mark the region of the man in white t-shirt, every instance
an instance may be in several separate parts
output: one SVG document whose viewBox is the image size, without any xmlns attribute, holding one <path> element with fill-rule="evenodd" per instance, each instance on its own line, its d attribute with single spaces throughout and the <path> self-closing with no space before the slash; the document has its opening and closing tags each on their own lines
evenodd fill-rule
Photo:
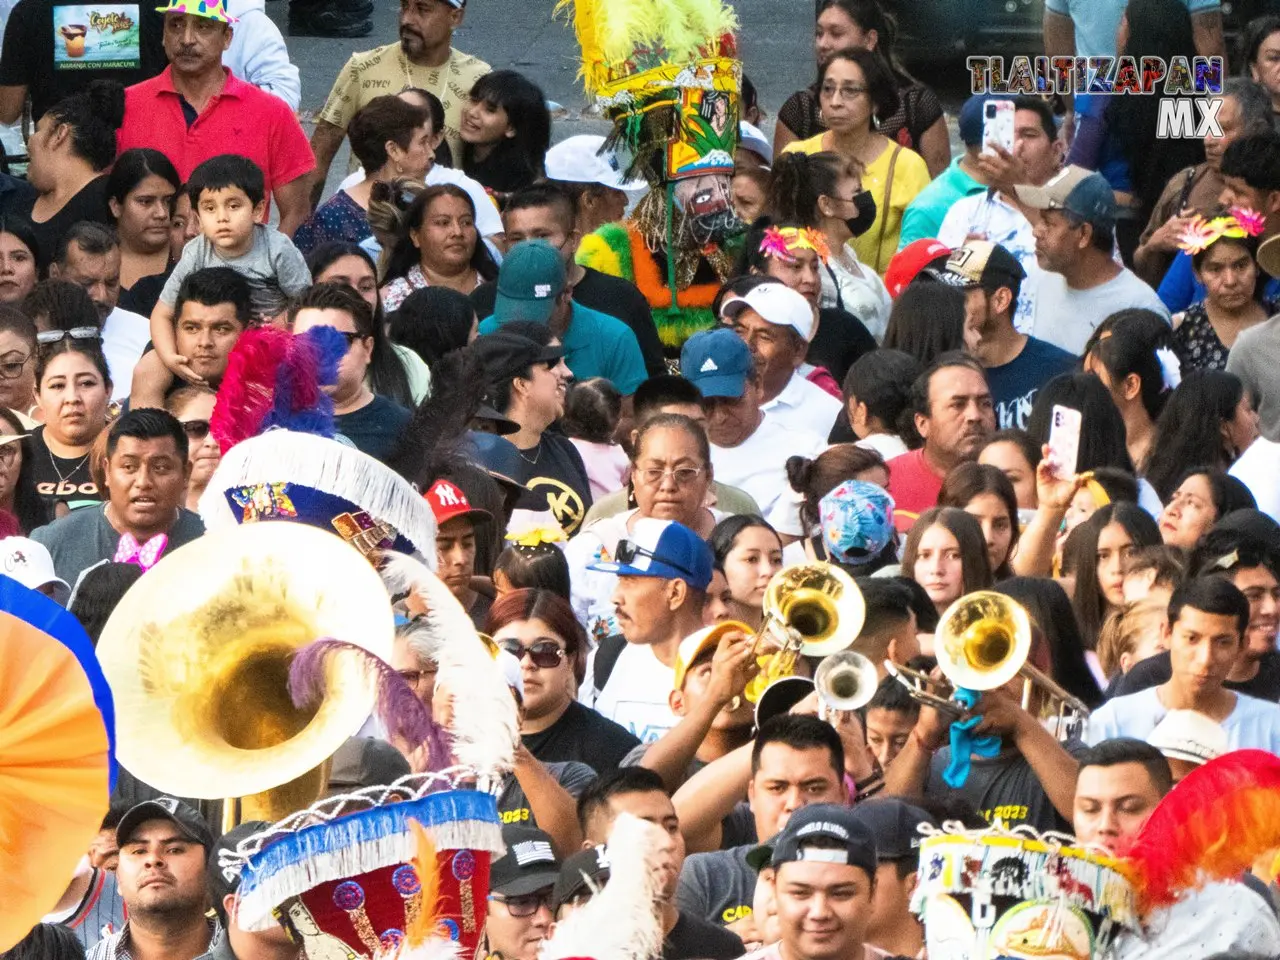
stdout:
<svg viewBox="0 0 1280 960">
<path fill-rule="evenodd" d="M 681 373 L 701 391 L 711 446 L 711 457 L 716 479 L 745 490 L 759 505 L 764 517 L 788 529 L 799 527 L 798 504 L 788 482 L 785 465 L 790 456 L 816 457 L 827 446 L 823 435 L 785 424 L 762 409 L 763 388 L 757 367 L 747 344 L 730 329 L 722 328 L 697 333 L 686 342 L 681 353 Z"/>
<path fill-rule="evenodd" d="M 1169 651 L 1172 674 L 1169 682 L 1110 700 L 1090 716 L 1085 739 L 1091 744 L 1119 737 L 1146 739 L 1170 710 L 1193 710 L 1222 725 L 1230 750 L 1253 748 L 1280 754 L 1280 705 L 1228 690 L 1223 685 L 1243 651 L 1250 617 L 1249 602 L 1235 585 L 1221 577 L 1192 579 L 1175 591 L 1169 605 L 1168 622 L 1163 629 Z"/>
<path fill-rule="evenodd" d="M 1044 272 L 1038 283 L 1029 334 L 1079 356 L 1093 331 L 1108 316 L 1124 308 L 1149 308 L 1167 319 L 1170 313 L 1151 287 L 1112 258 L 1116 213 L 1114 192 L 1101 175 L 1070 164 L 1042 186 L 1026 184 L 1015 187 L 1017 199 L 1026 207 L 1040 212 L 1033 229 L 1037 262 Z"/>
<path fill-rule="evenodd" d="M 679 721 L 669 704 L 680 642 L 701 628 L 707 589 L 711 583 L 714 559 L 709 546 L 696 533 L 678 522 L 644 518 L 637 520 L 630 538 L 619 541 L 612 558 L 590 565 L 591 570 L 617 575 L 614 597 L 615 617 L 626 643 L 619 650 L 616 637 L 604 638 L 592 653 L 580 699 L 607 718 L 621 724 L 643 742 L 652 743 Z M 614 661 L 602 669 L 601 659 Z"/>
<path fill-rule="evenodd" d="M 737 334 L 749 348 L 760 378 L 763 398 L 760 409 L 788 429 L 798 429 L 825 437 L 829 434 L 840 412 L 841 402 L 798 372 L 805 361 L 811 339 L 816 331 L 817 312 L 805 297 L 780 282 L 764 282 L 743 294 L 731 296 L 724 301 L 720 311 L 723 324 Z"/>
<path fill-rule="evenodd" d="M 1212 882 L 1197 890 L 1184 892 L 1174 906 L 1153 910 L 1144 917 L 1144 936 L 1122 930 L 1110 954 L 1117 960 L 1184 960 L 1217 954 L 1274 956 L 1280 949 L 1280 924 L 1271 905 L 1253 888 L 1242 882 Z M 1173 783 L 1167 761 L 1155 746 L 1127 738 L 1104 741 L 1081 754 L 1073 807 L 1073 830 L 1081 845 L 1092 845 L 1114 852 L 1127 849 Z"/>
</svg>

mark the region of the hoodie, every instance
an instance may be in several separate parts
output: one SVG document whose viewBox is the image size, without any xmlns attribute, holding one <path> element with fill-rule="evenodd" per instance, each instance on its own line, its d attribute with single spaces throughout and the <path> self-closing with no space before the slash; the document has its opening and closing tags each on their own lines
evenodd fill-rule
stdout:
<svg viewBox="0 0 1280 960">
<path fill-rule="evenodd" d="M 295 111 L 299 108 L 301 96 L 299 70 L 290 61 L 285 41 L 279 29 L 265 12 L 265 0 L 228 0 L 228 10 L 238 21 L 233 27 L 233 38 L 230 46 L 223 54 L 223 64 L 237 77 L 281 98 Z"/>
</svg>

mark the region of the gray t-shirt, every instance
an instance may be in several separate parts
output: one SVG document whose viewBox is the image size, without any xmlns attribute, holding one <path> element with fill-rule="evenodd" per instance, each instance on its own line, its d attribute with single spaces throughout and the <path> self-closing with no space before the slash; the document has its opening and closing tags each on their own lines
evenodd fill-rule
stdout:
<svg viewBox="0 0 1280 960">
<path fill-rule="evenodd" d="M 287 307 L 288 298 L 298 295 L 312 284 L 312 278 L 303 256 L 289 237 L 272 227 L 256 224 L 254 228 L 253 245 L 242 257 L 224 258 L 202 234 L 186 244 L 181 258 L 166 282 L 160 296 L 160 301 L 172 309 L 175 305 L 181 284 L 192 272 L 211 267 L 230 267 L 248 279 L 252 292 L 252 308 L 255 315 L 264 317 L 276 315 Z"/>
<path fill-rule="evenodd" d="M 1228 355 L 1226 371 L 1237 375 L 1255 398 L 1262 436 L 1273 442 L 1280 441 L 1280 386 L 1276 379 L 1276 371 L 1280 369 L 1280 315 L 1240 332 Z"/>
<path fill-rule="evenodd" d="M 691 855 L 685 860 L 677 890 L 677 905 L 682 913 L 691 915 L 720 926 L 725 926 L 751 914 L 757 877 L 757 872 L 748 865 L 745 857 L 757 844 L 746 844 L 729 849 Z"/>
<path fill-rule="evenodd" d="M 1118 274 L 1107 282 L 1091 288 L 1078 290 L 1068 287 L 1062 273 L 1043 272 L 1036 284 L 1034 313 L 1029 334 L 1078 356 L 1082 355 L 1085 346 L 1094 329 L 1111 314 L 1126 308 L 1142 308 L 1152 310 L 1168 320 L 1170 316 L 1168 309 L 1150 286 L 1125 267 Z"/>
<path fill-rule="evenodd" d="M 80 508 L 63 517 L 32 532 L 31 538 L 45 546 L 50 551 L 57 576 L 74 587 L 81 573 L 88 568 L 114 557 L 121 536 L 105 517 L 106 503 L 98 506 Z M 168 531 L 168 543 L 165 549 L 166 554 L 196 539 L 204 533 L 204 526 L 198 515 L 180 507 L 177 520 Z"/>
</svg>

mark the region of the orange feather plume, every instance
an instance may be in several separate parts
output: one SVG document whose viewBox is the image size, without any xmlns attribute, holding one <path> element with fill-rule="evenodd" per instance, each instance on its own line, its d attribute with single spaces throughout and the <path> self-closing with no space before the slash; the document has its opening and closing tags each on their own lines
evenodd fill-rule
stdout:
<svg viewBox="0 0 1280 960">
<path fill-rule="evenodd" d="M 1280 846 L 1280 757 L 1263 750 L 1237 750 L 1215 759 L 1192 771 L 1161 801 L 1123 855 L 1138 892 L 1141 912 L 1173 904 L 1182 892 L 1198 888 L 1209 882 L 1239 878 L 1261 854 Z"/>
<path fill-rule="evenodd" d="M 437 849 L 431 834 L 417 820 L 410 820 L 409 825 L 415 841 L 415 850 L 411 862 L 421 885 L 421 907 L 406 931 L 406 944 L 411 948 L 421 946 L 430 938 L 436 936 L 439 930 L 438 895 L 439 877 L 437 867 Z"/>
</svg>

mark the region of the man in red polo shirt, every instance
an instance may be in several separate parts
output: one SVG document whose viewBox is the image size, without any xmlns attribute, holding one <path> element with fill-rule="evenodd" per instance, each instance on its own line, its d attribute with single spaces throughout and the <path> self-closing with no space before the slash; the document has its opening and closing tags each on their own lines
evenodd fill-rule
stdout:
<svg viewBox="0 0 1280 960">
<path fill-rule="evenodd" d="M 124 123 L 117 135 L 118 154 L 135 147 L 153 147 L 171 158 L 184 182 L 202 161 L 232 150 L 254 161 L 264 171 L 267 198 L 274 196 L 279 212 L 279 229 L 290 236 L 310 213 L 305 178 L 316 165 L 306 136 L 291 109 L 280 99 L 237 78 L 222 66 L 222 54 L 231 44 L 233 19 L 227 13 L 224 0 L 170 0 L 164 12 L 163 45 L 170 64 L 158 77 L 127 87 Z"/>
<path fill-rule="evenodd" d="M 983 368 L 976 360 L 958 352 L 940 356 L 932 366 L 917 378 L 911 390 L 915 427 L 924 440 L 924 446 L 889 460 L 890 481 L 888 489 L 895 501 L 895 527 L 904 532 L 909 529 L 921 512 L 935 505 L 946 474 L 959 463 L 975 459 L 984 441 L 995 429 L 994 405 Z"/>
</svg>

